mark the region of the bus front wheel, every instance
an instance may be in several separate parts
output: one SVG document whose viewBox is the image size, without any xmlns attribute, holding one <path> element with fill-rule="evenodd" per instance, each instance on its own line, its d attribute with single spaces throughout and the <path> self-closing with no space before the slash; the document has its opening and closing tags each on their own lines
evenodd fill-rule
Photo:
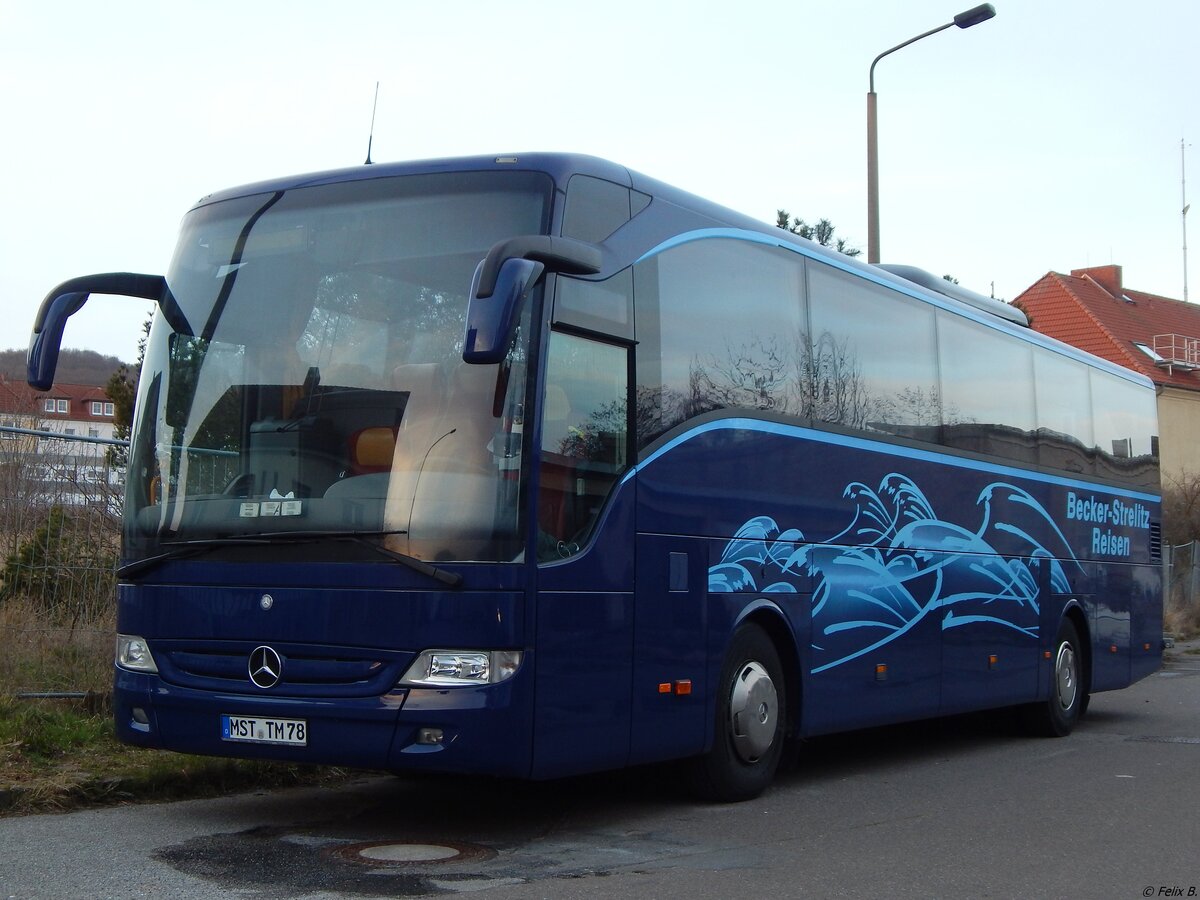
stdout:
<svg viewBox="0 0 1200 900">
<path fill-rule="evenodd" d="M 735 633 L 723 666 L 718 687 L 714 738 L 711 749 L 705 754 L 690 761 L 688 780 L 693 793 L 706 800 L 733 802 L 751 799 L 761 794 L 774 778 L 784 747 L 787 693 L 782 666 L 774 643 L 762 628 L 754 624 L 746 624 Z"/>
<path fill-rule="evenodd" d="M 1052 653 L 1051 688 L 1049 698 L 1045 701 L 1033 704 L 1025 708 L 1027 728 L 1034 734 L 1053 737 L 1061 737 L 1070 734 L 1086 707 L 1088 698 L 1084 675 L 1084 663 L 1078 631 L 1071 620 L 1065 618 L 1059 628 Z"/>
</svg>

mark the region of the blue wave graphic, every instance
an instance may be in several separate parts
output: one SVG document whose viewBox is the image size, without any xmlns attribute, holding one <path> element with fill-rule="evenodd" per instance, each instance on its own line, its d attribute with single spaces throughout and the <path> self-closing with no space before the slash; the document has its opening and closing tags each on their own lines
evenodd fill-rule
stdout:
<svg viewBox="0 0 1200 900">
<path fill-rule="evenodd" d="M 1036 640 L 1039 620 L 1038 591 L 1042 573 L 1047 570 L 1051 590 L 1068 593 L 1070 585 L 1063 563 L 1080 565 L 1053 517 L 1027 491 L 1002 481 L 987 485 L 975 501 L 980 520 L 976 530 L 939 518 L 922 490 L 904 474 L 890 473 L 875 490 L 860 482 L 847 485 L 842 496 L 851 505 L 849 523 L 842 531 L 819 542 L 808 541 L 798 529 L 781 530 L 772 517 L 758 516 L 744 523 L 709 572 L 710 592 L 800 592 L 800 581 L 812 578 L 813 673 L 828 670 L 899 639 L 930 616 L 940 616 L 942 630 L 982 625 L 999 625 Z"/>
</svg>

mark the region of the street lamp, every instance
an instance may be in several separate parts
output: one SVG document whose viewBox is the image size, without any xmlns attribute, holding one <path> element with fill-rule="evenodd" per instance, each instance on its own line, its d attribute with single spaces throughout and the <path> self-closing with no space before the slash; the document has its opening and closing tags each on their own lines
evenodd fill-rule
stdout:
<svg viewBox="0 0 1200 900">
<path fill-rule="evenodd" d="M 879 263 L 879 224 L 877 114 L 876 94 L 874 88 L 874 70 L 877 63 L 884 57 L 915 42 L 954 26 L 963 29 L 971 27 L 994 17 L 996 12 L 991 3 L 985 3 L 954 16 L 952 21 L 907 40 L 879 54 L 872 62 L 869 73 L 869 92 L 867 97 L 868 213 L 868 263 Z"/>
</svg>

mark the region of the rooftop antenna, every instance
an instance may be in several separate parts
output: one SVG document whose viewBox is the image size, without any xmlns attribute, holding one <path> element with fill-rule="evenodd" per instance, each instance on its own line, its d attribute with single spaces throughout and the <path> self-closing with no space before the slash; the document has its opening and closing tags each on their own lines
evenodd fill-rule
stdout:
<svg viewBox="0 0 1200 900">
<path fill-rule="evenodd" d="M 1181 216 L 1182 220 L 1183 254 L 1183 301 L 1188 302 L 1187 246 L 1187 238 L 1186 217 L 1190 208 L 1186 198 L 1186 182 L 1185 153 L 1187 145 L 1185 140 L 1181 137 L 1181 174 L 1182 208 Z"/>
<path fill-rule="evenodd" d="M 371 153 L 373 138 L 373 134 L 377 104 L 379 87 L 379 81 L 376 82 L 369 137 L 367 155 L 364 165 L 372 165 Z"/>
</svg>

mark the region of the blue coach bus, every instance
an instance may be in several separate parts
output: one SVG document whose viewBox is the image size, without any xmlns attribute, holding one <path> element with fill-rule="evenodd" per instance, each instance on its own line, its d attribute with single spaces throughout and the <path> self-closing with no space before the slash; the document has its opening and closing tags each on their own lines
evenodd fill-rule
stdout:
<svg viewBox="0 0 1200 900">
<path fill-rule="evenodd" d="M 167 276 L 112 273 L 69 280 L 48 296 L 33 327 L 29 382 L 49 387 L 66 319 L 93 293 L 135 295 L 157 301 L 140 380 L 127 477 L 114 694 L 117 733 L 124 742 L 187 752 L 404 770 L 477 773 L 539 779 L 680 758 L 700 794 L 725 801 L 753 797 L 769 785 L 788 744 L 807 736 L 986 708 L 1019 707 L 1035 732 L 1068 734 L 1095 692 L 1125 687 L 1161 664 L 1162 602 L 1155 395 L 1147 379 L 1031 331 L 1018 311 L 909 269 L 872 267 L 605 161 L 575 155 L 533 154 L 367 166 L 258 184 L 205 197 L 188 214 Z"/>
</svg>

